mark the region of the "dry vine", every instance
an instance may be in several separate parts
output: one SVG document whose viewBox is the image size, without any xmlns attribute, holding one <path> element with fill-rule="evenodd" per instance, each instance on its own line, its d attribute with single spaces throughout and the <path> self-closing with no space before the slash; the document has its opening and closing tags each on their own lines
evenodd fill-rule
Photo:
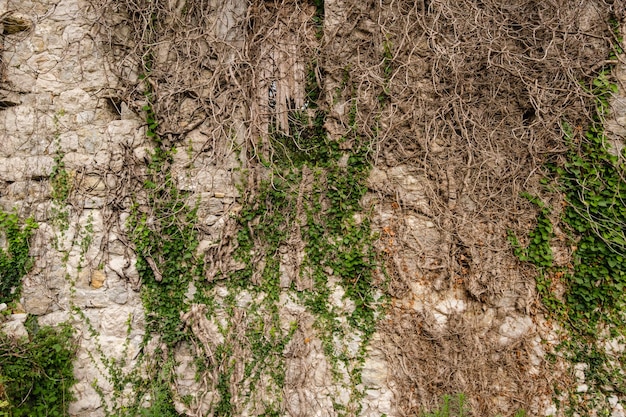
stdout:
<svg viewBox="0 0 626 417">
<path fill-rule="evenodd" d="M 199 126 L 207 139 L 203 151 L 211 155 L 210 162 L 220 165 L 235 137 L 253 171 L 273 152 L 266 136 L 273 125 L 289 134 L 288 111 L 307 108 L 306 79 L 310 67 L 324 94 L 317 104 L 329 114 L 324 126 L 333 140 L 352 130 L 370 141 L 373 162 L 383 169 L 407 165 L 424 180 L 426 206 L 419 209 L 404 204 L 398 195 L 383 195 L 382 204 L 391 204 L 399 218 L 415 212 L 431 218 L 441 234 L 440 268 L 436 274 L 426 270 L 417 271 L 440 290 L 460 285 L 472 300 L 494 308 L 505 295 L 518 300 L 513 307 L 526 314 L 534 303 L 531 274 L 520 270 L 507 247 L 506 229 L 525 230 L 532 227 L 533 207 L 518 195 L 523 191 L 540 192 L 538 182 L 544 163 L 564 153 L 560 123 L 566 119 L 573 125 L 585 125 L 593 115 L 592 100 L 584 85 L 605 65 L 613 35 L 608 21 L 623 14 L 623 9 L 602 0 L 548 0 L 540 1 L 452 0 L 326 1 L 322 31 L 312 23 L 316 8 L 307 1 L 129 0 L 93 0 L 93 9 L 112 52 L 116 55 L 123 92 L 117 99 L 139 113 L 148 98 L 159 119 L 158 134 L 171 144 Z M 536 405 L 535 397 L 546 394 L 549 381 L 531 377 L 529 345 L 524 339 L 514 346 L 498 347 L 492 330 L 479 331 L 475 325 L 460 319 L 442 333 L 421 325 L 424 319 L 402 311 L 391 311 L 392 321 L 384 328 L 390 365 L 394 370 L 398 407 L 404 415 L 412 415 L 442 394 L 463 391 L 473 396 L 473 414 L 514 413 L 514 406 L 529 409 Z M 392 296 L 405 297 L 416 272 L 404 273 L 401 261 L 392 267 Z M 352 144 L 350 136 L 341 146 L 349 148 Z M 409 239 L 399 234 L 400 247 Z M 250 181 L 249 192 L 254 193 L 255 181 Z"/>
</svg>

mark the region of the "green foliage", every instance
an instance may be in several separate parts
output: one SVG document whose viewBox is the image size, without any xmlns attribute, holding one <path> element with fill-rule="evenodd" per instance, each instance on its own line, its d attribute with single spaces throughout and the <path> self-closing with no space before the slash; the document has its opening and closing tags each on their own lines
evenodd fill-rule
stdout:
<svg viewBox="0 0 626 417">
<path fill-rule="evenodd" d="M 438 409 L 431 412 L 426 412 L 419 415 L 422 417 L 463 417 L 468 415 L 468 412 L 466 404 L 466 398 L 464 394 L 459 394 L 453 397 L 445 394 L 442 400 L 442 405 Z"/>
<path fill-rule="evenodd" d="M 0 209 L 0 237 L 3 237 L 7 247 L 4 249 L 0 245 L 0 302 L 5 303 L 9 303 L 19 297 L 21 286 L 21 281 L 24 275 L 29 271 L 32 266 L 32 260 L 29 254 L 29 241 L 33 231 L 39 226 L 32 217 L 22 221 L 16 213 L 6 213 Z"/>
<path fill-rule="evenodd" d="M 569 412 L 587 415 L 598 410 L 608 410 L 606 388 L 618 392 L 626 392 L 626 381 L 624 377 L 623 358 L 607 351 L 603 342 L 607 338 L 626 334 L 624 319 L 626 312 L 624 293 L 626 281 L 626 168 L 624 161 L 625 151 L 619 156 L 606 137 L 603 125 L 605 117 L 609 115 L 611 98 L 617 91 L 617 86 L 611 79 L 611 68 L 604 68 L 586 88 L 595 98 L 595 115 L 586 130 L 579 126 L 574 128 L 566 122 L 562 123 L 564 139 L 569 148 L 564 159 L 557 164 L 550 164 L 549 168 L 565 198 L 565 205 L 561 220 L 570 233 L 574 249 L 572 265 L 566 269 L 553 267 L 549 250 L 552 237 L 552 227 L 548 219 L 549 211 L 535 199 L 530 198 L 540 209 L 535 230 L 531 231 L 529 247 L 521 248 L 515 236 L 510 237 L 515 253 L 521 260 L 530 262 L 538 267 L 537 288 L 548 310 L 555 315 L 569 335 L 556 350 L 573 363 L 586 363 L 585 382 L 591 387 L 584 397 L 574 392 L 570 393 L 568 404 Z M 549 277 L 556 275 L 564 277 L 565 289 L 563 301 L 557 300 L 551 289 L 552 283 Z"/>
<path fill-rule="evenodd" d="M 310 2 L 315 8 L 315 13 L 313 17 L 313 22 L 317 27 L 317 39 L 321 39 L 323 35 L 323 23 L 325 15 L 325 0 L 310 0 Z"/>
<path fill-rule="evenodd" d="M 295 111 L 290 114 L 290 135 L 275 131 L 271 136 L 273 153 L 268 165 L 273 171 L 270 179 L 262 181 L 253 199 L 244 202 L 238 218 L 239 225 L 238 248 L 233 257 L 246 267 L 230 275 L 229 284 L 232 289 L 244 288 L 265 293 L 266 304 L 259 312 L 267 315 L 274 311 L 280 294 L 280 249 L 289 246 L 294 239 L 302 242 L 305 257 L 300 267 L 301 279 L 313 282 L 312 288 L 300 290 L 297 295 L 316 318 L 315 326 L 337 381 L 343 380 L 339 369 L 347 370 L 353 397 L 351 403 L 358 404 L 360 373 L 367 344 L 375 329 L 378 304 L 374 297 L 373 271 L 376 267 L 376 259 L 373 243 L 374 239 L 367 216 L 362 215 L 360 202 L 367 190 L 365 183 L 370 168 L 367 143 L 352 130 L 338 142 L 329 139 L 323 126 L 325 114 L 317 109 L 310 120 L 306 112 Z M 272 374 L 277 386 L 282 387 L 284 370 L 281 355 L 291 335 L 282 333 L 277 313 L 273 323 L 276 333 L 273 337 L 266 330 L 250 328 L 247 335 L 252 344 L 255 360 L 249 367 L 252 378 L 258 377 L 259 366 L 273 367 L 279 371 Z M 328 277 L 336 278 L 345 296 L 355 307 L 353 312 L 345 317 L 348 325 L 340 325 L 343 313 L 330 303 L 331 289 Z M 344 341 L 353 334 L 360 334 L 360 352 L 350 353 Z M 249 284 L 257 273 L 259 252 L 263 254 L 261 287 L 255 288 Z M 349 150 L 341 150 L 341 141 L 350 143 Z M 351 110 L 351 126 L 355 126 L 354 106 Z"/>
<path fill-rule="evenodd" d="M 588 89 L 596 98 L 596 116 L 583 135 L 581 129 L 573 129 L 566 123 L 562 124 L 565 139 L 569 146 L 565 162 L 551 169 L 556 176 L 567 203 L 563 215 L 563 220 L 576 240 L 576 248 L 573 254 L 573 268 L 567 275 L 565 328 L 569 330 L 572 339 L 562 343 L 561 350 L 572 363 L 586 363 L 588 368 L 585 372 L 586 383 L 590 386 L 590 394 L 584 399 L 574 393 L 570 395 L 569 407 L 581 414 L 591 413 L 594 408 L 605 410 L 610 409 L 602 393 L 607 386 L 619 392 L 626 392 L 626 381 L 624 377 L 623 358 L 615 358 L 602 347 L 602 339 L 626 333 L 624 318 L 626 311 L 624 292 L 626 281 L 626 169 L 623 150 L 621 156 L 616 155 L 608 141 L 603 128 L 604 117 L 608 115 L 610 97 L 617 91 L 617 87 L 610 79 L 610 70 L 602 71 Z M 599 330 L 609 325 L 610 334 L 604 334 Z"/>
<path fill-rule="evenodd" d="M 141 212 L 139 205 L 134 206 L 128 222 L 131 238 L 138 256 L 137 269 L 142 280 L 142 301 L 147 313 L 147 330 L 160 335 L 165 343 L 171 347 L 187 337 L 180 323 L 180 313 L 186 310 L 184 299 L 189 284 L 199 273 L 195 257 L 195 251 L 198 244 L 196 226 L 196 209 L 188 207 L 185 201 L 187 196 L 179 191 L 168 169 L 172 156 L 172 150 L 166 148 L 157 132 L 158 122 L 150 101 L 152 97 L 150 84 L 146 82 L 148 104 L 144 106 L 147 124 L 147 136 L 156 146 L 152 154 L 148 168 L 148 179 L 143 183 L 149 197 L 148 210 Z"/>
<path fill-rule="evenodd" d="M 226 312 L 218 324 L 225 341 L 216 346 L 211 358 L 197 358 L 198 373 L 210 372 L 218 378 L 214 381 L 217 396 L 212 412 L 218 416 L 234 416 L 237 409 L 233 401 L 234 395 L 270 416 L 279 414 L 285 380 L 284 352 L 298 326 L 295 322 L 287 329 L 279 316 L 281 296 L 300 297 L 311 311 L 319 317 L 316 323 L 326 352 L 333 363 L 343 362 L 351 380 L 355 401 L 366 345 L 374 331 L 377 304 L 374 298 L 373 271 L 376 265 L 372 231 L 365 215 L 360 220 L 360 201 L 367 190 L 364 183 L 370 167 L 367 157 L 368 143 L 353 131 L 341 141 L 351 144 L 345 145 L 329 139 L 324 128 L 326 114 L 316 106 L 321 92 L 315 61 L 310 67 L 307 78 L 307 108 L 289 113 L 289 135 L 276 129 L 270 133 L 271 154 L 269 160 L 261 161 L 271 175 L 257 186 L 252 194 L 240 201 L 242 207 L 236 219 L 239 227 L 236 248 L 232 256 L 241 267 L 229 272 L 222 271 L 210 282 L 204 281 L 203 265 L 195 256 L 197 245 L 196 210 L 186 205 L 187 196 L 179 191 L 169 171 L 173 152 L 158 135 L 158 121 L 152 105 L 153 93 L 147 83 L 145 112 L 148 138 L 156 145 L 148 166 L 148 175 L 144 185 L 150 203 L 146 205 L 135 205 L 127 225 L 138 257 L 137 266 L 142 282 L 142 298 L 145 309 L 148 334 L 157 334 L 167 347 L 167 355 L 156 355 L 156 365 L 165 368 L 177 344 L 194 339 L 193 333 L 181 323 L 180 315 L 189 309 L 185 294 L 192 281 L 198 285 L 194 301 L 208 306 L 208 319 L 218 311 Z M 135 387 L 138 399 L 122 415 L 172 415 L 171 373 L 161 372 L 148 381 L 133 375 L 119 376 L 111 367 L 112 382 L 119 392 L 129 383 Z M 290 245 L 294 238 L 303 242 L 305 257 L 300 269 L 302 275 L 310 274 L 315 284 L 311 290 L 281 289 L 281 250 Z M 341 314 L 329 301 L 331 290 L 327 280 L 332 275 L 355 307 L 343 329 L 336 318 Z M 343 340 L 347 333 L 346 325 L 360 336 L 361 346 L 356 359 L 348 354 Z M 235 367 L 234 351 L 243 362 L 243 387 L 232 387 L 232 378 Z M 247 306 L 245 317 L 238 317 L 237 295 L 249 293 L 252 300 Z M 317 19 L 323 19 L 323 1 L 315 1 Z M 353 129 L 356 123 L 356 106 L 350 110 L 350 124 Z M 139 407 L 148 392 L 151 399 L 151 408 Z M 255 393 L 260 381 L 267 392 L 259 394 Z M 215 297 L 218 285 L 228 295 Z M 235 328 L 244 337 L 240 340 L 231 335 Z M 266 394 L 275 399 L 267 403 Z M 251 357 L 242 357 L 242 350 Z"/>
<path fill-rule="evenodd" d="M 55 153 L 54 162 L 50 175 L 50 180 L 52 188 L 52 199 L 57 204 L 66 202 L 69 197 L 71 189 L 71 176 L 65 168 L 65 164 L 63 160 L 64 154 L 59 150 Z"/>
<path fill-rule="evenodd" d="M 72 331 L 71 326 L 67 324 L 54 328 L 46 326 L 38 329 L 35 318 L 31 318 L 27 323 L 30 335 L 28 340 L 12 340 L 0 332 L 0 392 L 4 391 L 4 396 L 8 404 L 8 416 L 15 417 L 48 416 L 53 417 L 69 416 L 68 407 L 73 398 L 72 393 L 70 389 L 75 382 L 73 371 L 73 360 L 75 356 L 75 346 L 72 340 Z"/>
<path fill-rule="evenodd" d="M 150 101 L 154 96 L 146 82 L 148 104 L 142 109 L 146 112 L 147 136 L 156 145 L 148 164 L 148 176 L 143 185 L 149 200 L 148 205 L 134 204 L 127 225 L 137 256 L 137 267 L 142 283 L 141 296 L 146 315 L 146 344 L 150 337 L 158 335 L 169 353 L 158 352 L 154 357 L 156 370 L 154 375 L 146 379 L 133 372 L 124 376 L 115 364 L 108 363 L 108 370 L 118 396 L 129 383 L 136 392 L 135 401 L 122 409 L 114 408 L 115 415 L 168 416 L 178 416 L 173 404 L 171 388 L 175 375 L 173 371 L 174 361 L 172 355 L 177 345 L 191 337 L 181 322 L 180 315 L 189 309 L 185 297 L 190 283 L 202 273 L 194 253 L 199 243 L 195 226 L 197 220 L 196 209 L 186 204 L 187 195 L 179 191 L 169 169 L 173 151 L 165 146 L 157 132 L 158 121 Z M 146 397 L 150 397 L 149 406 L 143 407 Z M 140 362 L 147 358 L 142 357 Z"/>
<path fill-rule="evenodd" d="M 170 383 L 173 377 L 174 367 L 174 362 L 172 358 L 169 358 L 158 372 L 155 379 L 150 381 L 148 393 L 150 393 L 151 403 L 148 407 L 140 409 L 138 415 L 142 417 L 178 417 L 179 415 L 175 408 L 170 387 Z"/>
<path fill-rule="evenodd" d="M 553 313 L 558 314 L 562 314 L 562 304 L 560 300 L 555 297 L 551 290 L 552 284 L 550 277 L 556 271 L 553 267 L 553 255 L 550 243 L 554 236 L 552 223 L 550 217 L 551 211 L 549 207 L 538 198 L 527 193 L 522 193 L 522 196 L 531 202 L 538 208 L 537 223 L 535 227 L 529 234 L 528 238 L 529 242 L 527 247 L 522 247 L 516 236 L 510 231 L 508 237 L 513 249 L 514 253 L 521 261 L 530 263 L 537 267 L 536 288 L 541 297 L 544 304 Z"/>
<path fill-rule="evenodd" d="M 539 208 L 536 227 L 529 233 L 529 244 L 526 248 L 522 248 L 517 244 L 514 236 L 509 237 L 514 246 L 515 253 L 521 261 L 528 261 L 540 268 L 551 268 L 553 261 L 553 254 L 550 246 L 550 242 L 554 235 L 552 224 L 549 218 L 550 210 L 541 200 L 527 193 L 522 193 L 522 195 Z"/>
<path fill-rule="evenodd" d="M 466 398 L 465 394 L 461 393 L 454 396 L 444 395 L 442 399 L 442 403 L 436 410 L 429 412 L 424 412 L 420 413 L 419 417 L 464 417 L 470 415 L 466 402 Z M 524 417 L 528 414 L 523 410 L 519 410 L 515 413 L 515 417 Z"/>
<path fill-rule="evenodd" d="M 572 319 L 581 324 L 586 323 L 593 325 L 600 320 L 619 323 L 624 306 L 623 292 L 626 280 L 626 187 L 624 162 L 611 151 L 601 123 L 602 118 L 608 110 L 608 97 L 617 87 L 608 81 L 607 76 L 604 72 L 594 81 L 592 91 L 597 97 L 598 120 L 591 124 L 582 141 L 577 142 L 570 127 L 564 123 L 563 129 L 570 147 L 565 164 L 554 169 L 567 202 L 563 220 L 579 238 L 574 256 L 574 269 L 568 290 L 567 301 L 571 308 Z"/>
<path fill-rule="evenodd" d="M 171 346 L 186 338 L 180 322 L 180 312 L 186 310 L 184 299 L 189 284 L 197 273 L 196 260 L 194 254 L 198 244 L 197 235 L 195 228 L 195 210 L 187 207 L 171 181 L 167 180 L 165 185 L 169 191 L 167 199 L 158 198 L 158 194 L 152 198 L 152 213 L 140 213 L 136 206 L 129 222 L 131 234 L 138 255 L 137 268 L 142 280 L 142 301 L 147 313 L 147 327 L 149 331 L 160 334 L 164 342 Z"/>
</svg>

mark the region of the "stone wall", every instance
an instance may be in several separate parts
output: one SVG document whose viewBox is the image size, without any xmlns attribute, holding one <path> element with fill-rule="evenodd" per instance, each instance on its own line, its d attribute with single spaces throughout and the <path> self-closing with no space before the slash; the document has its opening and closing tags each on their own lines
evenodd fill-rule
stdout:
<svg viewBox="0 0 626 417">
<path fill-rule="evenodd" d="M 9 10 L 29 24 L 28 30 L 5 34 L 0 38 L 2 53 L 0 72 L 0 207 L 6 211 L 16 210 L 22 217 L 33 216 L 39 224 L 31 246 L 36 265 L 24 280 L 20 304 L 2 325 L 5 332 L 18 336 L 26 334 L 23 324 L 27 314 L 36 315 L 41 325 L 70 321 L 76 329 L 79 348 L 75 367 L 77 400 L 69 407 L 72 416 L 102 416 L 114 390 L 108 361 L 115 358 L 126 372 L 134 367 L 145 332 L 145 319 L 139 291 L 141 284 L 134 253 L 126 229 L 137 176 L 145 175 L 145 161 L 152 146 L 146 138 L 144 118 L 118 100 L 115 92 L 120 86 L 94 27 L 91 4 L 82 0 L 0 0 L 0 15 Z M 407 291 L 392 302 L 395 306 L 430 317 L 434 328 L 444 329 L 461 315 L 469 317 L 479 333 L 499 334 L 499 350 L 528 338 L 533 364 L 539 367 L 544 355 L 534 318 L 525 304 L 534 291 L 524 282 L 484 306 L 458 287 L 437 291 L 421 283 L 416 271 L 438 271 L 441 252 L 447 250 L 446 237 L 429 216 L 429 203 L 424 192 L 430 180 L 422 176 L 415 165 L 375 166 L 368 180 L 369 193 L 363 203 L 372 207 L 374 225 L 388 242 L 396 268 L 406 274 Z M 189 192 L 193 201 L 199 201 L 198 217 L 203 228 L 198 252 L 208 252 L 222 236 L 230 218 L 240 211 L 239 198 L 240 168 L 246 163 L 232 146 L 217 160 L 209 155 L 202 125 L 189 132 L 175 154 L 172 171 L 181 189 Z M 286 375 L 295 388 L 284 393 L 287 403 L 294 404 L 287 415 L 335 416 L 334 402 L 348 404 L 351 395 L 338 384 L 331 383 L 329 365 L 325 360 L 321 341 L 307 342 L 314 336 L 313 323 L 302 306 L 285 299 L 280 309 L 283 323 L 298 319 L 306 345 L 286 359 Z M 396 415 L 397 393 L 387 360 L 389 345 L 376 333 L 369 349 L 361 377 L 365 393 L 360 416 Z M 202 389 L 194 378 L 193 353 L 188 345 L 176 352 L 179 394 L 194 394 Z M 618 149 L 626 136 L 626 71 L 623 67 L 620 75 L 622 96 L 614 99 L 615 118 L 609 126 Z M 199 413 L 208 409 L 212 398 L 205 398 L 193 406 L 176 403 L 179 412 Z M 538 400 L 534 413 L 545 415 L 551 411 L 550 404 Z M 216 338 L 213 321 L 200 324 Z M 339 290 L 335 297 L 338 308 L 347 308 Z M 246 294 L 239 294 L 241 309 L 250 304 Z M 614 416 L 624 415 L 620 403 L 615 402 Z M 381 196 L 394 196 L 382 204 L 376 203 Z M 66 181 L 59 184 L 58 172 L 62 172 Z M 396 233 L 403 245 L 392 243 Z M 493 274 L 506 275 L 505 266 Z M 489 254 L 474 254 L 475 260 Z"/>
<path fill-rule="evenodd" d="M 9 11 L 30 23 L 29 30 L 3 37 L 1 94 L 11 94 L 14 102 L 0 110 L 2 130 L 0 144 L 0 204 L 5 211 L 15 210 L 23 217 L 33 216 L 40 225 L 33 238 L 32 253 L 35 260 L 34 268 L 24 281 L 20 303 L 24 312 L 38 316 L 40 324 L 55 324 L 69 320 L 76 327 L 79 346 L 75 368 L 77 401 L 69 408 L 72 415 L 100 416 L 101 399 L 93 387 L 100 386 L 105 394 L 110 391 L 98 352 L 104 352 L 104 357 L 115 358 L 126 355 L 131 359 L 135 356 L 143 333 L 143 314 L 138 294 L 131 286 L 138 278 L 133 258 L 124 242 L 118 238 L 120 229 L 103 227 L 114 215 L 119 225 L 125 219 L 110 197 L 110 191 L 123 185 L 124 178 L 116 174 L 123 163 L 122 153 L 126 149 L 136 150 L 145 142 L 141 119 L 133 115 L 117 113 L 107 99 L 107 94 L 117 83 L 109 74 L 107 63 L 92 33 L 92 26 L 84 14 L 90 5 L 81 1 L 2 1 L 0 5 L 0 14 Z M 66 171 L 71 198 L 54 196 L 51 175 L 54 169 Z M 25 332 L 18 324 L 15 331 Z"/>
</svg>

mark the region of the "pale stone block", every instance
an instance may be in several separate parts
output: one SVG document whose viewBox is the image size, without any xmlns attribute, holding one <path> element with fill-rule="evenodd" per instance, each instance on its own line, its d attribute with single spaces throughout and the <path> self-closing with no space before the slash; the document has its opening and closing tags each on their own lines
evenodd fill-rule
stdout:
<svg viewBox="0 0 626 417">
<path fill-rule="evenodd" d="M 59 135 L 58 139 L 58 143 L 60 151 L 64 153 L 71 152 L 77 152 L 79 145 L 79 138 L 76 132 L 70 131 L 71 132 L 66 132 Z"/>
<path fill-rule="evenodd" d="M 88 109 L 95 108 L 97 103 L 95 98 L 92 98 L 85 90 L 78 88 L 73 89 L 62 92 L 55 101 L 54 105 L 68 113 L 77 114 Z"/>
<path fill-rule="evenodd" d="M 135 140 L 143 137 L 145 133 L 140 121 L 136 119 L 126 119 L 124 120 L 115 120 L 108 123 L 106 130 L 106 134 L 110 142 L 115 143 L 127 143 L 131 144 L 135 143 Z"/>
<path fill-rule="evenodd" d="M 40 287 L 35 287 L 28 290 L 24 289 L 22 296 L 24 309 L 29 313 L 35 315 L 43 315 L 49 312 L 53 304 L 53 300 L 45 289 Z"/>
<path fill-rule="evenodd" d="M 122 305 L 127 304 L 129 297 L 129 291 L 123 283 L 118 284 L 113 286 L 107 289 L 107 296 L 109 300 L 117 304 Z"/>
<path fill-rule="evenodd" d="M 84 27 L 77 24 L 71 24 L 66 26 L 63 32 L 62 38 L 67 44 L 77 42 L 83 39 L 87 34 L 87 32 Z"/>
<path fill-rule="evenodd" d="M 49 314 L 43 315 L 38 317 L 38 324 L 41 326 L 54 326 L 60 323 L 66 323 L 70 318 L 70 312 L 63 310 L 59 310 Z"/>
<path fill-rule="evenodd" d="M 87 415 L 94 416 L 93 412 L 102 406 L 101 399 L 99 395 L 91 385 L 91 381 L 78 381 L 72 388 L 77 399 L 77 400 L 70 404 L 68 412 L 69 411 L 70 415 Z"/>
<path fill-rule="evenodd" d="M 33 135 L 37 126 L 37 117 L 36 110 L 31 106 L 21 105 L 8 108 L 0 112 L 0 121 L 2 121 L 3 128 L 5 135 L 14 137 L 12 145 L 14 146 L 13 152 L 19 148 L 28 146 L 28 137 Z M 12 149 L 8 145 L 7 149 Z"/>
<path fill-rule="evenodd" d="M 21 321 L 10 321 L 2 324 L 1 330 L 8 336 L 15 339 L 19 339 L 28 338 L 28 333 L 24 325 Z"/>
<path fill-rule="evenodd" d="M 28 59 L 27 64 L 34 70 L 40 73 L 48 73 L 54 69 L 61 61 L 61 58 L 58 56 L 49 52 L 42 52 L 36 55 L 35 55 Z"/>
<path fill-rule="evenodd" d="M 122 306 L 114 304 L 110 307 L 104 308 L 100 312 L 101 335 L 106 336 L 111 336 L 125 339 L 127 334 L 129 323 L 132 323 L 132 319 L 135 313 L 135 307 L 126 305 Z"/>
<path fill-rule="evenodd" d="M 107 301 L 105 298 L 105 293 L 103 289 L 84 289 L 76 288 L 73 301 L 78 307 L 90 309 L 91 308 L 106 308 L 108 305 Z"/>
<path fill-rule="evenodd" d="M 529 316 L 507 316 L 499 328 L 499 336 L 500 334 L 499 342 L 501 346 L 507 345 L 535 330 L 534 324 Z"/>
<path fill-rule="evenodd" d="M 381 360 L 377 358 L 367 357 L 362 370 L 362 382 L 366 387 L 373 388 L 379 388 L 387 386 L 388 378 L 389 378 L 387 365 L 386 361 Z"/>
</svg>

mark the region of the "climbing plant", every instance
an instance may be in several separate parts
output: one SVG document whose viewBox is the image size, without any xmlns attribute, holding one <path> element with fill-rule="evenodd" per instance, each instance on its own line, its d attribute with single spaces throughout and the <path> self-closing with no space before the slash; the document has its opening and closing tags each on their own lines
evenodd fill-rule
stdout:
<svg viewBox="0 0 626 417">
<path fill-rule="evenodd" d="M 4 245 L 0 245 L 0 302 L 4 303 L 8 303 L 18 298 L 20 293 L 22 277 L 29 271 L 32 266 L 32 259 L 29 254 L 29 240 L 34 230 L 39 226 L 32 217 L 23 220 L 15 213 L 8 213 L 0 210 L 0 242 L 4 241 Z"/>
<path fill-rule="evenodd" d="M 0 415 L 7 415 L 13 417 L 24 417 L 39 416 L 62 417 L 69 416 L 68 408 L 74 397 L 71 388 L 76 381 L 73 371 L 73 362 L 75 358 L 75 344 L 73 340 L 73 330 L 68 323 L 55 328 L 47 326 L 39 327 L 35 317 L 31 316 L 27 322 L 28 338 L 20 340 L 13 340 L 0 331 Z"/>
<path fill-rule="evenodd" d="M 545 305 L 569 334 L 557 348 L 557 352 L 574 364 L 585 363 L 585 383 L 591 386 L 589 395 L 570 391 L 567 406 L 571 412 L 587 414 L 595 410 L 607 410 L 607 399 L 613 392 L 626 392 L 622 355 L 606 349 L 607 341 L 625 335 L 626 300 L 623 295 L 626 282 L 626 168 L 625 162 L 626 152 L 612 144 L 605 130 L 605 120 L 610 114 L 610 101 L 619 88 L 612 78 L 613 67 L 607 66 L 600 71 L 587 88 L 588 93 L 595 98 L 595 111 L 588 127 L 574 126 L 564 120 L 561 125 L 564 141 L 568 148 L 564 158 L 547 165 L 553 180 L 544 183 L 554 183 L 564 199 L 561 221 L 562 227 L 567 230 L 573 251 L 571 264 L 567 267 L 553 266 L 551 244 L 554 237 L 549 208 L 536 197 L 527 197 L 540 208 L 536 226 L 529 236 L 530 244 L 525 248 L 521 247 L 515 237 L 511 237 L 515 254 L 523 261 L 528 261 L 537 267 L 537 288 Z M 563 296 L 555 295 L 553 277 L 565 288 Z M 617 36 L 618 44 L 614 47 L 613 57 L 623 52 L 619 44 L 622 40 Z"/>
</svg>

